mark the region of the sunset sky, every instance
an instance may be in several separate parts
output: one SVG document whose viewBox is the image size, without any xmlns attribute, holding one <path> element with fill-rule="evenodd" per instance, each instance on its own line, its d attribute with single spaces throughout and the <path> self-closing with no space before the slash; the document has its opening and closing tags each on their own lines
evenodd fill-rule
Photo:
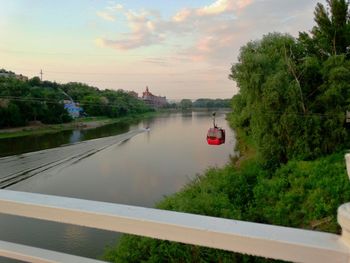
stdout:
<svg viewBox="0 0 350 263">
<path fill-rule="evenodd" d="M 297 37 L 298 31 L 309 31 L 314 24 L 313 13 L 317 0 L 199 0 L 192 1 L 174 0 L 163 1 L 159 0 L 140 1 L 66 0 L 55 1 L 47 0 L 0 0 L 0 67 L 32 77 L 38 74 L 41 68 L 44 73 L 43 79 L 63 83 L 74 81 L 84 82 L 101 88 L 133 90 L 141 94 L 147 85 L 154 94 L 165 96 L 170 99 L 191 98 L 230 98 L 237 90 L 235 83 L 228 78 L 231 65 L 236 62 L 240 47 L 250 40 L 258 39 L 268 32 L 287 32 Z"/>
</svg>

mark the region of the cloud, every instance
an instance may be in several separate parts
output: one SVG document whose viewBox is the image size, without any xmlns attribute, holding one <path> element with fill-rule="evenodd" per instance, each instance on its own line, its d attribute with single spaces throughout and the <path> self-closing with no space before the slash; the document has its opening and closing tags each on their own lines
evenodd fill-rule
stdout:
<svg viewBox="0 0 350 263">
<path fill-rule="evenodd" d="M 240 10 L 246 7 L 252 3 L 252 0 L 218 0 L 216 1 L 210 5 L 202 7 L 197 10 L 197 14 L 201 16 L 210 15 L 218 15 L 227 12 Z"/>
<path fill-rule="evenodd" d="M 160 57 L 148 57 L 150 58 L 145 58 L 143 61 L 143 62 L 153 64 L 160 66 L 169 66 L 169 62 L 168 59 Z"/>
<path fill-rule="evenodd" d="M 108 12 L 102 11 L 98 11 L 97 10 L 96 15 L 103 19 L 107 21 L 115 21 L 116 19 L 116 17 L 112 14 Z"/>
<path fill-rule="evenodd" d="M 103 46 L 108 47 L 109 47 L 121 50 L 128 50 L 138 48 L 145 46 L 148 46 L 155 43 L 161 42 L 162 40 L 160 36 L 144 33 L 139 33 L 141 34 L 126 35 L 125 38 L 117 40 L 113 40 L 100 38 L 96 39 L 96 42 Z"/>
<path fill-rule="evenodd" d="M 113 22 L 116 20 L 116 14 L 124 9 L 123 5 L 114 3 L 115 2 L 110 2 L 110 4 L 101 11 L 97 11 L 96 14 L 98 16 L 104 20 L 108 21 Z"/>
<path fill-rule="evenodd" d="M 106 9 L 113 12 L 118 11 L 124 10 L 122 9 L 124 8 L 122 4 L 113 4 L 111 5 L 106 7 Z"/>
<path fill-rule="evenodd" d="M 170 55 L 181 61 L 202 61 L 217 65 L 229 65 L 236 60 L 240 47 L 249 41 L 261 38 L 263 34 L 276 31 L 287 32 L 294 34 L 301 30 L 311 29 L 313 23 L 312 14 L 317 0 L 311 0 L 307 3 L 303 0 L 288 1 L 272 0 L 217 0 L 208 5 L 197 8 L 184 8 L 176 12 L 169 19 L 165 19 L 157 12 L 147 10 L 135 11 L 123 9 L 123 15 L 126 17 L 129 29 L 128 33 L 120 34 L 113 38 L 97 39 L 96 44 L 125 51 L 143 47 L 161 44 L 165 46 L 172 42 L 175 47 Z M 162 64 L 158 61 L 152 60 L 147 62 Z"/>
<path fill-rule="evenodd" d="M 159 43 L 163 41 L 164 37 L 162 33 L 156 30 L 156 25 L 158 21 L 159 15 L 158 13 L 145 11 L 139 13 L 132 11 L 126 11 L 125 15 L 127 19 L 129 28 L 130 28 L 131 32 L 120 35 L 118 39 L 114 40 L 110 39 L 98 39 L 98 42 L 104 46 L 111 47 L 116 49 L 125 50 L 133 49 L 141 47 Z"/>
<path fill-rule="evenodd" d="M 217 1 L 208 6 L 204 6 L 204 7 L 197 10 L 197 14 L 200 15 L 217 15 L 222 13 L 228 10 L 229 8 L 230 1 L 228 0 L 217 0 Z"/>
<path fill-rule="evenodd" d="M 177 12 L 171 19 L 167 20 L 162 19 L 159 13 L 154 11 L 140 10 L 142 11 L 125 10 L 122 5 L 112 5 L 106 8 L 110 11 L 111 10 L 124 11 L 123 14 L 127 20 L 128 26 L 130 28 L 130 32 L 125 34 L 121 34 L 115 39 L 103 38 L 105 39 L 99 39 L 100 46 L 102 42 L 104 46 L 122 50 L 126 50 L 158 44 L 162 44 L 164 40 L 175 35 L 181 36 L 197 29 L 200 35 L 203 28 L 207 27 L 214 21 L 208 20 L 203 16 L 210 16 L 213 18 L 220 16 L 221 14 L 244 8 L 252 2 L 252 0 L 217 0 L 210 5 L 194 9 L 185 8 Z M 110 13 L 105 11 L 98 14 L 106 20 L 112 21 L 115 17 Z"/>
<path fill-rule="evenodd" d="M 193 18 L 205 16 L 218 16 L 227 13 L 240 12 L 238 11 L 242 10 L 248 6 L 253 3 L 253 0 L 217 0 L 211 4 L 206 6 L 195 9 L 183 9 L 178 12 L 173 16 L 172 20 L 176 22 L 183 22 L 188 19 L 192 17 Z"/>
<path fill-rule="evenodd" d="M 173 16 L 173 21 L 178 22 L 182 22 L 188 18 L 192 13 L 193 12 L 189 9 L 183 9 L 181 10 Z"/>
</svg>

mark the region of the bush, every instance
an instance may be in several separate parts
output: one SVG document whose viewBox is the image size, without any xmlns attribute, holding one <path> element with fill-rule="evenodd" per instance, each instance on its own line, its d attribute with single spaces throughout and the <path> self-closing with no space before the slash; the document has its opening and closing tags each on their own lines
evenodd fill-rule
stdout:
<svg viewBox="0 0 350 263">
<path fill-rule="evenodd" d="M 198 177 L 181 191 L 166 198 L 156 206 L 161 209 L 234 219 L 286 226 L 326 231 L 339 234 L 339 227 L 336 222 L 337 208 L 342 204 L 350 200 L 350 186 L 346 172 L 343 152 L 335 154 L 312 161 L 292 161 L 272 173 L 263 169 L 256 159 L 247 161 L 238 169 L 230 165 L 220 169 L 210 169 L 203 175 Z M 129 235 L 124 235 L 116 247 L 111 247 L 106 250 L 105 259 L 116 262 L 265 262 L 270 260 L 255 257 L 251 257 L 219 250 Z"/>
</svg>

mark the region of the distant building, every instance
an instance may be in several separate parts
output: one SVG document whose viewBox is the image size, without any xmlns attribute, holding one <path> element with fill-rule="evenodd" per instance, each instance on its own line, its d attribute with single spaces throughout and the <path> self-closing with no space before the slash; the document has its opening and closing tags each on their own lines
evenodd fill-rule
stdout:
<svg viewBox="0 0 350 263">
<path fill-rule="evenodd" d="M 28 77 L 21 74 L 18 74 L 20 75 L 14 73 L 14 72 L 4 70 L 0 70 L 0 77 L 11 78 L 15 78 L 22 81 L 28 81 Z"/>
<path fill-rule="evenodd" d="M 142 98 L 141 98 L 144 102 L 150 106 L 157 108 L 161 108 L 166 106 L 167 104 L 167 102 L 166 97 L 158 96 L 153 95 L 149 90 L 149 89 L 147 86 L 145 92 L 143 92 Z"/>
<path fill-rule="evenodd" d="M 64 107 L 72 118 L 79 118 L 81 115 L 83 111 L 83 110 L 79 105 L 79 104 L 69 100 L 64 100 Z"/>
</svg>

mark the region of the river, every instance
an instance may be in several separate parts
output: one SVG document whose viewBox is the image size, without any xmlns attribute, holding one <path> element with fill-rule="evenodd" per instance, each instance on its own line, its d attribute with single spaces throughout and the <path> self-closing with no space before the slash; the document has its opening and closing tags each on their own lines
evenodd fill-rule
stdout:
<svg viewBox="0 0 350 263">
<path fill-rule="evenodd" d="M 39 156 L 62 156 L 57 164 L 38 171 L 31 176 L 15 182 L 5 189 L 71 197 L 147 207 L 152 207 L 165 196 L 180 190 L 184 185 L 211 166 L 223 166 L 230 160 L 236 142 L 234 133 L 228 126 L 225 116 L 225 112 L 218 112 L 217 117 L 218 125 L 226 129 L 226 144 L 219 146 L 208 146 L 205 139 L 207 129 L 212 125 L 211 112 L 207 111 L 168 113 L 133 124 L 120 123 L 87 131 L 67 131 L 55 134 L 6 140 L 0 141 L 0 155 L 18 154 L 14 156 L 0 158 L 0 175 L 5 175 L 5 164 L 9 160 L 14 163 L 10 167 L 21 167 L 29 160 L 44 162 L 44 158 Z M 121 234 L 77 226 L 55 223 L 0 214 L 0 240 L 8 241 L 88 257 L 96 258 L 101 256 L 106 245 L 115 243 Z M 75 158 L 76 149 L 85 149 L 86 156 Z M 92 147 L 99 150 L 91 152 L 86 152 L 87 146 Z M 60 145 L 74 143 L 68 147 Z M 103 136 L 110 136 L 100 139 L 95 139 Z M 77 143 L 82 140 L 94 140 Z M 149 131 L 145 130 L 149 126 Z M 39 152 L 30 152 L 34 150 Z"/>
</svg>

